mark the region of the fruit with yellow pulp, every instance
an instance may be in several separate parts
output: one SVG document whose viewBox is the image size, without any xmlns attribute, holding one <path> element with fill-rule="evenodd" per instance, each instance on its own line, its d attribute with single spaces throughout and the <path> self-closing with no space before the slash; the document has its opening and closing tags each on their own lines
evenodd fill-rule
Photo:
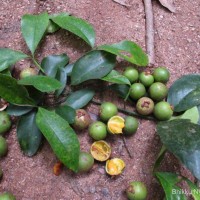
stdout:
<svg viewBox="0 0 200 200">
<path fill-rule="evenodd" d="M 123 129 L 125 125 L 125 121 L 122 117 L 118 116 L 114 116 L 110 118 L 107 124 L 108 131 L 113 134 L 121 134 L 123 133 L 122 129 Z"/>
<path fill-rule="evenodd" d="M 95 159 L 99 161 L 104 161 L 108 160 L 111 154 L 111 148 L 109 144 L 103 140 L 99 140 L 101 141 L 97 141 L 93 143 L 90 150 L 91 154 L 93 157 Z"/>
<path fill-rule="evenodd" d="M 107 160 L 106 165 L 106 172 L 110 175 L 118 175 L 122 173 L 124 168 L 125 168 L 125 164 L 123 160 L 118 158 L 114 158 L 110 160 Z"/>
</svg>

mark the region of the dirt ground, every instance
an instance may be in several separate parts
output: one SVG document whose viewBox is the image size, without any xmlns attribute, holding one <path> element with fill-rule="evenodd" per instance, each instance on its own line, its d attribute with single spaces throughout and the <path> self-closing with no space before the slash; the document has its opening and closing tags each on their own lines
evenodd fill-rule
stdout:
<svg viewBox="0 0 200 200">
<path fill-rule="evenodd" d="M 16 138 L 15 126 L 6 136 L 9 146 L 9 151 L 8 156 L 0 160 L 1 166 L 4 172 L 3 180 L 0 183 L 0 192 L 5 191 L 9 191 L 15 194 L 18 200 L 118 200 L 125 200 L 126 198 L 124 191 L 129 181 L 134 180 L 144 181 L 148 187 L 148 200 L 162 200 L 163 196 L 163 191 L 152 174 L 152 167 L 161 146 L 160 140 L 155 132 L 155 124 L 147 120 L 140 120 L 140 126 L 138 131 L 133 137 L 127 138 L 127 144 L 134 158 L 130 159 L 120 137 L 111 137 L 107 140 L 112 144 L 113 156 L 121 157 L 126 163 L 126 168 L 122 175 L 115 178 L 112 178 L 105 174 L 104 164 L 96 162 L 93 168 L 89 173 L 81 175 L 76 175 L 65 168 L 60 176 L 53 175 L 52 168 L 56 161 L 56 158 L 49 145 L 45 142 L 42 148 L 36 156 L 29 158 L 24 156 L 20 150 Z M 28 53 L 27 48 L 21 36 L 20 29 L 20 19 L 23 14 L 30 13 L 39 13 L 45 11 L 49 13 L 54 13 L 66 11 L 89 21 L 94 27 L 96 31 L 96 45 L 100 45 L 106 43 L 112 43 L 127 39 L 134 41 L 140 45 L 145 49 L 145 16 L 143 2 L 136 0 L 126 2 L 131 6 L 127 8 L 111 0 L 37 0 L 5 0 L 0 2 L 0 47 L 7 47 Z M 171 74 L 169 86 L 178 78 L 184 74 L 193 73 L 200 73 L 200 0 L 195 0 L 191 1 L 185 0 L 175 0 L 174 3 L 177 9 L 176 13 L 171 13 L 162 7 L 157 1 L 153 1 L 153 7 L 155 19 L 155 26 L 156 66 L 164 65 L 170 70 Z M 72 35 L 64 31 L 59 31 L 57 34 L 49 36 L 42 42 L 42 46 L 37 52 L 38 59 L 41 60 L 43 56 L 54 54 L 67 53 L 73 62 L 90 48 L 83 42 Z M 191 177 L 190 173 L 179 163 L 175 157 L 168 153 L 162 166 L 161 170 L 181 172 L 183 174 Z M 79 136 L 82 150 L 89 151 L 92 140 L 87 136 L 87 132 L 78 134 Z M 94 113 L 98 113 L 98 107 L 90 104 L 87 109 Z M 16 67 L 24 67 L 30 63 L 20 62 Z M 113 100 L 109 93 L 104 98 L 104 100 Z M 122 102 L 118 99 L 113 101 L 123 107 Z"/>
</svg>

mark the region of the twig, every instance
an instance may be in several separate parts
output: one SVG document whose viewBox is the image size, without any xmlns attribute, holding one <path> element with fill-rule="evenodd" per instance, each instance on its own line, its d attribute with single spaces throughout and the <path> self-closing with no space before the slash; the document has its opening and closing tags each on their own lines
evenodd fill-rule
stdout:
<svg viewBox="0 0 200 200">
<path fill-rule="evenodd" d="M 143 0 L 144 2 L 145 11 L 146 19 L 146 48 L 149 59 L 149 66 L 153 66 L 155 62 L 155 58 L 154 43 L 154 21 L 152 5 L 152 1 L 150 0 Z"/>
<path fill-rule="evenodd" d="M 133 157 L 126 143 L 126 140 L 124 136 L 122 137 L 123 139 L 124 147 L 126 148 L 126 152 L 127 151 L 130 158 L 134 158 Z"/>
</svg>

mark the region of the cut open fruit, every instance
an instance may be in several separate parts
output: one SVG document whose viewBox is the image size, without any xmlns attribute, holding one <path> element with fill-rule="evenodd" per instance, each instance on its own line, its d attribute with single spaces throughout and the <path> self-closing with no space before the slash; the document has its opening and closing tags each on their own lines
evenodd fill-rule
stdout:
<svg viewBox="0 0 200 200">
<path fill-rule="evenodd" d="M 121 174 L 124 168 L 125 168 L 125 164 L 123 160 L 118 158 L 114 158 L 110 160 L 107 160 L 106 165 L 106 172 L 110 175 L 117 175 Z"/>
<path fill-rule="evenodd" d="M 123 129 L 125 125 L 125 121 L 122 117 L 118 116 L 114 116 L 110 118 L 107 124 L 108 130 L 110 133 L 115 134 L 121 134 L 123 133 L 122 130 Z"/>
</svg>

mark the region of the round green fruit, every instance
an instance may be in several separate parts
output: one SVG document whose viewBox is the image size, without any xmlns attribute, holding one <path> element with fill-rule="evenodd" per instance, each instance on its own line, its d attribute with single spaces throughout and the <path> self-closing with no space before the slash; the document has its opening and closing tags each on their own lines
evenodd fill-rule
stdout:
<svg viewBox="0 0 200 200">
<path fill-rule="evenodd" d="M 154 102 L 152 101 L 153 100 L 147 97 L 143 97 L 141 98 L 137 101 L 136 108 L 137 112 L 142 115 L 151 115 L 149 114 L 153 113 L 154 107 Z"/>
<path fill-rule="evenodd" d="M 5 135 L 3 134 L 9 130 L 11 126 L 11 122 L 10 117 L 7 113 L 8 112 L 2 111 L 0 113 L 0 135 Z"/>
<path fill-rule="evenodd" d="M 26 68 L 21 71 L 19 77 L 21 79 L 31 76 L 37 75 L 38 73 L 34 68 L 28 67 L 30 68 Z"/>
<path fill-rule="evenodd" d="M 100 109 L 100 116 L 101 120 L 106 121 L 107 121 L 112 117 L 116 115 L 117 115 L 118 111 L 117 106 L 114 104 L 110 102 L 105 102 L 101 104 Z"/>
<path fill-rule="evenodd" d="M 92 168 L 94 163 L 94 159 L 90 153 L 84 152 L 80 152 L 79 157 L 79 161 L 78 172 L 87 172 Z"/>
<path fill-rule="evenodd" d="M 168 120 L 172 117 L 173 113 L 173 112 L 172 108 L 168 102 L 160 101 L 162 102 L 157 103 L 154 108 L 154 112 L 153 112 L 155 117 L 159 120 L 164 121 L 164 120 Z"/>
<path fill-rule="evenodd" d="M 168 92 L 168 88 L 163 83 L 159 82 L 156 82 L 152 84 L 149 89 L 149 94 L 152 99 L 156 101 L 160 101 L 164 99 L 167 96 Z"/>
<path fill-rule="evenodd" d="M 4 139 L 1 135 L 0 137 L 0 157 L 2 157 L 6 155 L 8 150 L 8 146 L 6 141 L 5 138 Z"/>
<path fill-rule="evenodd" d="M 135 83 L 131 85 L 130 90 L 130 97 L 135 100 L 137 100 L 142 97 L 145 96 L 146 92 L 145 86 L 141 83 Z"/>
<path fill-rule="evenodd" d="M 46 30 L 47 33 L 53 33 L 59 30 L 60 28 L 58 25 L 53 22 L 54 21 L 49 20 L 49 22 L 48 26 Z"/>
<path fill-rule="evenodd" d="M 170 76 L 170 74 L 168 70 L 169 69 L 167 69 L 164 67 L 159 67 L 155 69 L 153 73 L 154 78 L 156 82 L 160 82 L 165 83 L 169 80 Z"/>
<path fill-rule="evenodd" d="M 137 131 L 139 124 L 137 119 L 131 116 L 127 116 L 125 119 L 125 125 L 123 129 L 123 132 L 127 135 L 132 135 Z"/>
<path fill-rule="evenodd" d="M 102 140 L 106 138 L 107 134 L 107 127 L 103 122 L 97 121 L 95 122 L 93 122 L 89 127 L 89 135 L 95 140 Z"/>
<path fill-rule="evenodd" d="M 152 75 L 148 72 L 141 72 L 139 76 L 139 80 L 145 87 L 149 87 L 150 86 L 154 83 L 154 79 L 153 75 Z"/>
<path fill-rule="evenodd" d="M 127 67 L 123 73 L 124 76 L 132 83 L 136 82 L 138 80 L 139 76 L 138 70 L 134 69 L 136 68 L 131 67 Z"/>
<path fill-rule="evenodd" d="M 15 196 L 12 194 L 8 192 L 3 192 L 5 193 L 0 194 L 0 200 L 16 200 Z"/>
</svg>

